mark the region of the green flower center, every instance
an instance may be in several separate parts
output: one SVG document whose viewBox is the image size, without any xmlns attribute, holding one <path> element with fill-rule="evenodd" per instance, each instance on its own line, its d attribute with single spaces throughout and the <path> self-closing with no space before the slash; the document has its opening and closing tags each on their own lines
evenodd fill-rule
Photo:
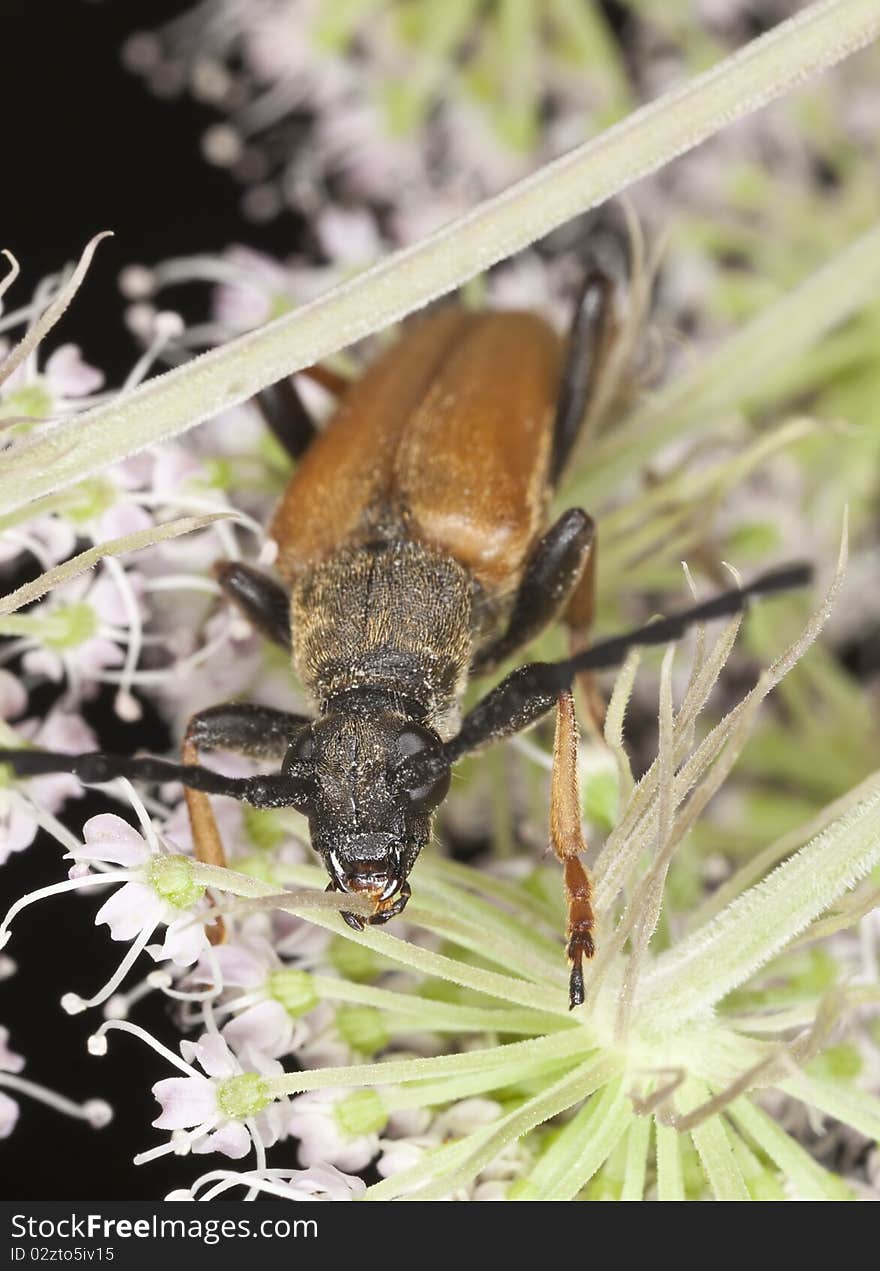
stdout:
<svg viewBox="0 0 880 1271">
<path fill-rule="evenodd" d="M 381 1014 L 376 1008 L 367 1006 L 347 1006 L 339 1009 L 336 1014 L 336 1022 L 340 1034 L 352 1049 L 363 1054 L 374 1054 L 386 1048 L 390 1039 Z"/>
<path fill-rule="evenodd" d="M 388 1119 L 388 1114 L 379 1096 L 374 1090 L 362 1089 L 349 1094 L 335 1106 L 334 1115 L 340 1131 L 344 1136 L 353 1138 L 376 1132 L 384 1128 Z"/>
<path fill-rule="evenodd" d="M 147 870 L 147 879 L 161 898 L 176 908 L 188 909 L 203 897 L 205 888 L 193 878 L 193 864 L 188 857 L 176 856 L 157 856 L 152 859 Z"/>
<path fill-rule="evenodd" d="M 117 500 L 117 490 L 111 482 L 101 478 L 95 478 L 82 482 L 73 489 L 65 506 L 65 512 L 74 523 L 87 523 L 94 520 L 112 507 Z"/>
<path fill-rule="evenodd" d="M 239 1121 L 258 1114 L 271 1102 L 272 1098 L 266 1080 L 257 1073 L 245 1073 L 223 1080 L 217 1087 L 217 1104 L 219 1109 L 227 1118 Z"/>
<path fill-rule="evenodd" d="M 294 969 L 286 969 L 271 973 L 267 980 L 270 994 L 283 1005 L 290 1015 L 296 1017 L 306 1014 L 317 1005 L 319 998 L 314 986 L 313 977 L 307 972 Z"/>
<path fill-rule="evenodd" d="M 59 652 L 76 647 L 84 643 L 96 634 L 98 627 L 98 618 L 94 609 L 87 603 L 79 602 L 68 605 L 57 606 L 46 618 L 43 624 L 42 637 L 44 645 Z"/>
</svg>

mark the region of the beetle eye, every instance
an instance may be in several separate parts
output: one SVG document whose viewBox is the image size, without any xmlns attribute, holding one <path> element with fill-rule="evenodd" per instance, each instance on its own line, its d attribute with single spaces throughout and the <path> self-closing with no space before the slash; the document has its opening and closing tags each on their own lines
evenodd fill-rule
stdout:
<svg viewBox="0 0 880 1271">
<path fill-rule="evenodd" d="M 449 790 L 451 775 L 449 768 L 444 768 L 441 773 L 421 786 L 403 790 L 410 809 L 417 812 L 428 812 L 442 802 Z"/>
<path fill-rule="evenodd" d="M 402 791 L 410 808 L 418 812 L 426 812 L 437 806 L 447 794 L 450 782 L 450 769 L 445 768 L 438 774 L 432 774 L 423 784 L 412 787 L 403 786 Z M 402 729 L 395 739 L 393 771 L 397 770 L 411 758 L 425 751 L 432 750 L 440 743 L 438 737 L 426 728 L 412 724 Z"/>
<path fill-rule="evenodd" d="M 434 735 L 427 730 L 416 725 L 409 725 L 400 731 L 397 735 L 394 742 L 394 767 L 398 766 L 402 761 L 411 757 L 432 746 L 435 740 Z"/>
</svg>

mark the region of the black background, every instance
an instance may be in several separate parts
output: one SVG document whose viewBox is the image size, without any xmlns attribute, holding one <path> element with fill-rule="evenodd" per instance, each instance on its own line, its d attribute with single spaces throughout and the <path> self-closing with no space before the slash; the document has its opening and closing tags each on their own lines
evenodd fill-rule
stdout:
<svg viewBox="0 0 880 1271">
<path fill-rule="evenodd" d="M 173 255 L 218 250 L 237 240 L 286 256 L 296 246 L 296 222 L 287 214 L 260 228 L 243 222 L 238 209 L 238 191 L 227 175 L 201 160 L 198 139 L 213 113 L 185 98 L 158 101 L 121 64 L 119 50 L 127 33 L 155 27 L 191 6 L 162 0 L 4 0 L 2 19 L 0 244 L 17 255 L 23 274 L 7 301 L 17 307 L 41 278 L 78 257 L 85 243 L 98 231 L 111 228 L 116 236 L 102 243 L 85 284 L 45 347 L 73 340 L 87 359 L 118 385 L 138 353 L 125 327 L 116 276 L 129 261 L 151 263 Z M 72 1019 L 61 1012 L 58 999 L 70 989 L 88 997 L 102 984 L 128 946 L 109 941 L 106 928 L 92 925 L 96 902 L 58 898 L 34 907 L 21 916 L 6 952 L 17 961 L 21 973 L 0 984 L 0 1022 L 10 1027 L 12 1047 L 27 1058 L 23 1075 L 79 1099 L 100 1094 L 116 1106 L 116 1119 L 100 1133 L 22 1097 L 19 1123 L 10 1139 L 0 1141 L 0 1197 L 18 1198 L 158 1198 L 225 1162 L 222 1157 L 166 1158 L 138 1169 L 129 1164 L 133 1153 L 161 1142 L 165 1135 L 149 1126 L 158 1109 L 149 1090 L 154 1081 L 173 1074 L 161 1059 L 134 1038 L 111 1034 L 109 1055 L 101 1060 L 86 1054 L 86 1037 L 101 1022 L 99 1010 Z M 25 891 L 61 878 L 57 845 L 43 839 L 0 869 L 0 910 Z M 137 727 L 137 743 L 119 726 L 113 744 L 128 749 L 165 745 L 161 727 L 149 719 Z M 138 1019 L 174 1045 L 175 1031 L 158 1000 L 138 1009 Z M 70 806 L 76 825 L 104 806 L 93 796 Z M 87 713 L 96 724 L 107 707 L 100 702 Z M 38 713 L 41 705 L 35 694 L 29 713 Z"/>
</svg>

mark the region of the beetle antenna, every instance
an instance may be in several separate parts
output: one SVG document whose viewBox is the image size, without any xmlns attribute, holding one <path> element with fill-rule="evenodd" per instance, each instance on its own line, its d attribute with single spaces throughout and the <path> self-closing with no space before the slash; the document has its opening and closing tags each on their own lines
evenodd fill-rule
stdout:
<svg viewBox="0 0 880 1271">
<path fill-rule="evenodd" d="M 433 754 L 412 756 L 399 771 L 399 783 L 407 789 L 417 788 L 436 778 L 461 756 L 490 741 L 519 732 L 533 724 L 554 706 L 560 694 L 570 689 L 576 676 L 583 671 L 608 669 L 620 665 L 632 647 L 661 645 L 679 639 L 692 625 L 743 611 L 752 596 L 779 592 L 808 585 L 812 577 L 812 567 L 805 563 L 795 563 L 761 575 L 746 586 L 721 593 L 688 609 L 655 620 L 643 626 L 598 642 L 582 653 L 555 663 L 530 663 L 515 670 L 473 707 L 465 717 L 458 733 Z"/>
<path fill-rule="evenodd" d="M 26 778 L 59 772 L 70 773 L 86 784 L 102 784 L 121 777 L 152 783 L 181 782 L 186 788 L 210 794 L 223 795 L 261 807 L 296 806 L 304 800 L 308 787 L 308 779 L 292 774 L 272 774 L 241 778 L 229 777 L 200 765 L 176 763 L 154 757 L 130 757 L 98 752 L 75 755 L 31 749 L 0 749 L 0 765 L 9 765 L 15 773 Z"/>
</svg>

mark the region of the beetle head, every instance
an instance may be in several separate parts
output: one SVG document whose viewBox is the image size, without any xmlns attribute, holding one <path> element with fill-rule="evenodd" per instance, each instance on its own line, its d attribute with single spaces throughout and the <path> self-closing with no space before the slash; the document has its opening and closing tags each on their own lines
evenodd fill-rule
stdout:
<svg viewBox="0 0 880 1271">
<path fill-rule="evenodd" d="M 309 795 L 300 805 L 309 818 L 313 848 L 322 856 L 334 890 L 365 895 L 377 904 L 370 922 L 383 922 L 402 910 L 409 897 L 408 876 L 421 849 L 429 839 L 432 813 L 449 789 L 449 769 L 444 764 L 440 772 L 415 787 L 404 779 L 413 756 L 440 755 L 441 742 L 436 732 L 390 708 L 371 712 L 335 709 L 301 730 L 292 740 L 284 760 L 283 772 L 304 782 Z M 351 925 L 363 925 L 354 915 L 345 915 Z"/>
</svg>

